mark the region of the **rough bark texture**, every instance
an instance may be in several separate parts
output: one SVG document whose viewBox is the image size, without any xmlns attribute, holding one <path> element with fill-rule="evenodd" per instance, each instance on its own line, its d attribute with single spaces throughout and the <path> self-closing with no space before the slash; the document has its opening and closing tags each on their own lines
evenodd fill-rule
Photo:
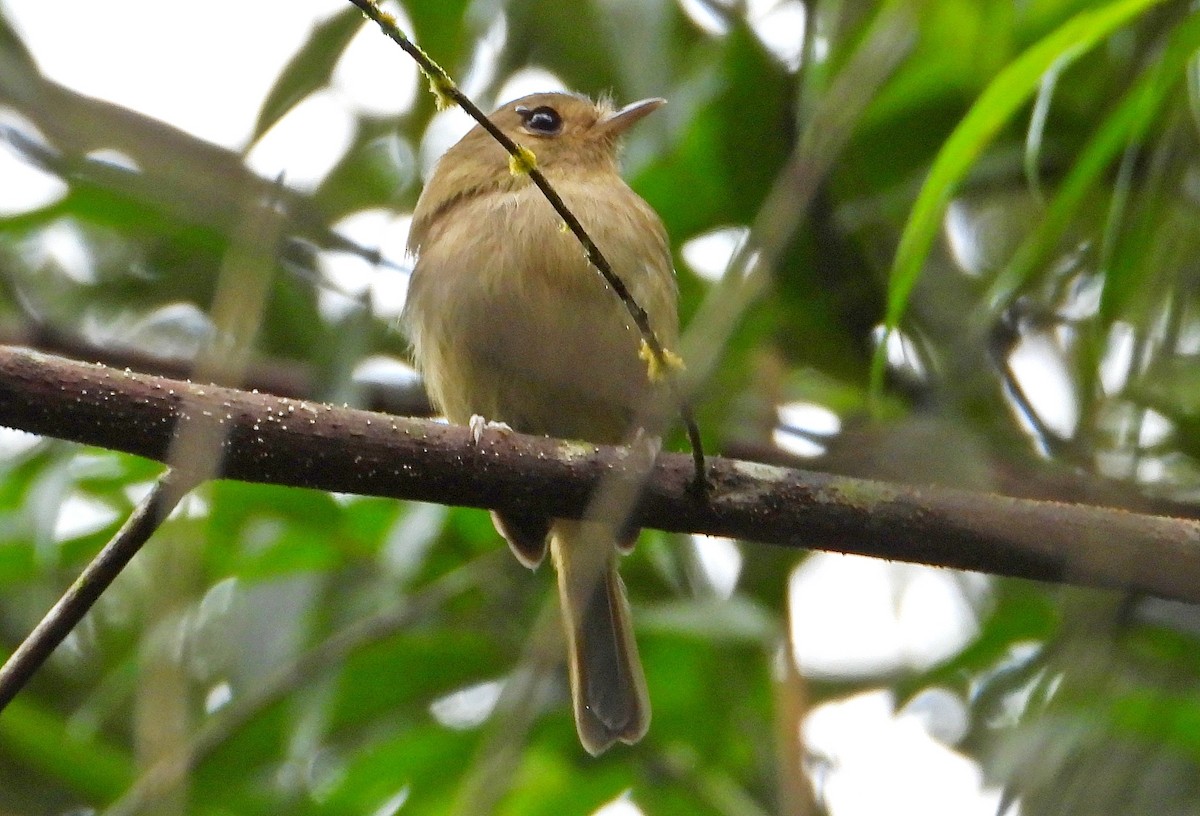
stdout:
<svg viewBox="0 0 1200 816">
<path fill-rule="evenodd" d="M 0 425 L 166 461 L 180 423 L 198 422 L 219 427 L 218 473 L 225 478 L 566 517 L 581 517 L 596 486 L 609 475 L 630 472 L 627 449 L 488 431 L 478 445 L 465 428 L 121 371 L 10 347 L 0 347 Z M 936 488 L 909 487 L 714 457 L 709 460 L 710 491 L 703 497 L 691 489 L 692 460 L 683 454 L 661 454 L 648 474 L 632 521 L 665 530 L 727 536 L 785 546 L 824 549 L 1050 581 L 1127 588 L 1166 597 L 1200 602 L 1200 523 L 1089 506 L 1043 502 Z"/>
</svg>

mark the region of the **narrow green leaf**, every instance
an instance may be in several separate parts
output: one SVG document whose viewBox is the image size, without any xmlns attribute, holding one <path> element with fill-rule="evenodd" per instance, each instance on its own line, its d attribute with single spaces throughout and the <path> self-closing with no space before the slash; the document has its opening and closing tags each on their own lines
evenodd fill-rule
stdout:
<svg viewBox="0 0 1200 816">
<path fill-rule="evenodd" d="M 1164 0 L 1117 0 L 1104 5 L 1081 12 L 1028 49 L 1002 71 L 987 87 L 942 147 L 918 196 L 901 237 L 890 279 L 885 323 L 890 332 L 898 325 L 940 225 L 944 210 L 962 180 L 990 141 L 1037 89 L 1042 77 L 1051 67 L 1067 65 L 1133 19 Z M 872 362 L 871 392 L 875 400 L 881 395 L 887 343 L 880 342 Z"/>
<path fill-rule="evenodd" d="M 329 82 L 334 67 L 352 38 L 356 34 L 364 20 L 362 13 L 354 5 L 348 8 L 315 28 L 311 36 L 284 68 L 262 104 L 253 133 L 253 140 L 256 141 L 303 99 Z"/>
<path fill-rule="evenodd" d="M 1141 138 L 1147 126 L 1156 119 L 1163 102 L 1184 78 L 1186 64 L 1200 46 L 1200 15 L 1193 15 L 1175 30 L 1162 56 L 1143 75 L 1136 86 L 1127 93 L 1117 108 L 1105 121 L 1085 147 L 1034 230 L 1018 250 L 1009 264 L 994 280 L 985 299 L 985 308 L 994 313 L 1005 306 L 1014 294 L 1053 253 L 1079 207 L 1093 191 L 1107 169 L 1128 144 Z"/>
<path fill-rule="evenodd" d="M 11 702 L 0 717 L 0 743 L 5 755 L 29 768 L 47 775 L 97 803 L 111 802 L 126 789 L 134 777 L 133 760 L 114 746 L 97 741 L 80 739 L 72 734 L 64 721 L 56 714 L 24 699 L 18 699 Z"/>
</svg>

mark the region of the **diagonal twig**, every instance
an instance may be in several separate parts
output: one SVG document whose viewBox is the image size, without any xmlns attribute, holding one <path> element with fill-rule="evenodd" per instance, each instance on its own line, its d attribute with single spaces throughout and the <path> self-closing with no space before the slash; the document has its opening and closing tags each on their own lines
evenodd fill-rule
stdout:
<svg viewBox="0 0 1200 816">
<path fill-rule="evenodd" d="M 6 707 L 86 614 L 144 544 L 191 486 L 169 472 L 158 481 L 117 533 L 105 546 L 0 668 L 0 712 Z"/>
<path fill-rule="evenodd" d="M 184 409 L 165 429 L 169 437 L 163 460 L 169 466 L 128 520 L 0 668 L 0 712 L 6 706 L 76 626 L 189 490 L 220 473 L 227 426 L 210 412 L 196 407 L 203 399 L 203 390 L 185 396 Z M 273 198 L 263 202 L 254 194 L 247 199 L 242 228 L 223 265 L 213 309 L 216 332 L 195 366 L 199 375 L 206 379 L 239 382 L 248 364 L 253 337 L 257 333 L 271 277 L 270 259 L 279 233 L 281 219 Z M 276 182 L 276 196 L 283 188 Z"/>
</svg>

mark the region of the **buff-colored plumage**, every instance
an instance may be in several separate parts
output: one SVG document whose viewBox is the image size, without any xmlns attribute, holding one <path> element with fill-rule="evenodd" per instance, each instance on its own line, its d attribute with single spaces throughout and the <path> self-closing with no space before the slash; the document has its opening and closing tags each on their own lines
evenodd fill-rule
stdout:
<svg viewBox="0 0 1200 816">
<path fill-rule="evenodd" d="M 588 262 L 578 242 L 527 176 L 510 173 L 507 153 L 478 126 L 443 156 L 417 203 L 409 246 L 417 259 L 406 307 L 406 325 L 431 398 L 450 421 L 466 425 L 473 415 L 504 422 L 517 431 L 608 443 L 625 442 L 634 430 L 635 417 L 652 396 L 645 362 L 637 356 L 641 339 L 624 306 Z M 579 96 L 555 93 L 526 96 L 502 106 L 490 118 L 511 137 L 535 153 L 538 165 L 586 229 L 649 317 L 653 328 L 667 348 L 675 347 L 678 331 L 675 282 L 666 234 L 657 215 L 619 177 L 616 152 L 619 134 L 663 102 L 651 99 L 617 111 Z M 583 746 L 597 754 L 615 741 L 634 742 L 643 736 L 649 722 L 649 706 L 623 586 L 616 570 L 617 538 L 606 525 L 533 518 L 497 517 L 497 524 L 522 562 L 535 567 L 545 553 L 547 533 L 559 578 L 576 720 Z"/>
</svg>

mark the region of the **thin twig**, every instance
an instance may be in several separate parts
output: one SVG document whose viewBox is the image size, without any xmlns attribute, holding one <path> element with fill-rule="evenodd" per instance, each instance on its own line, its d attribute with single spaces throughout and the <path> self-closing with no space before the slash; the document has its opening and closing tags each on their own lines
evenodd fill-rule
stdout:
<svg viewBox="0 0 1200 816">
<path fill-rule="evenodd" d="M 715 367 L 724 348 L 748 308 L 771 283 L 773 271 L 802 221 L 808 216 L 810 206 L 871 100 L 911 49 L 917 35 L 912 9 L 904 2 L 884 3 L 858 46 L 819 99 L 812 103 L 812 110 L 791 153 L 756 214 L 748 238 L 731 257 L 719 283 L 709 293 L 695 313 L 684 338 L 683 353 L 689 364 L 689 374 L 703 382 Z"/>
<path fill-rule="evenodd" d="M 349 0 L 369 18 L 378 24 L 382 31 L 414 59 L 430 81 L 432 91 L 439 100 L 449 99 L 462 108 L 502 146 L 518 162 L 581 244 L 589 261 L 621 300 L 633 320 L 659 368 L 665 373 L 672 397 L 677 405 L 686 428 L 696 470 L 694 486 L 702 496 L 707 483 L 702 439 L 691 407 L 674 376 L 665 350 L 651 326 L 647 312 L 641 307 L 578 219 L 540 170 L 528 162 L 529 151 L 521 147 L 493 123 L 452 80 L 447 72 L 404 34 L 393 16 L 379 8 L 375 0 Z"/>
<path fill-rule="evenodd" d="M 194 407 L 205 400 L 203 390 L 185 395 L 182 412 L 165 429 L 170 437 L 164 462 L 170 466 L 115 536 L 93 560 L 0 669 L 0 712 L 8 704 L 101 596 L 189 489 L 219 474 L 227 426 L 211 412 Z M 280 232 L 281 216 L 277 203 L 283 190 L 281 178 L 272 189 L 273 198 L 263 202 L 254 194 L 259 184 L 254 181 L 243 208 L 242 227 L 223 264 L 213 310 L 217 331 L 198 359 L 195 368 L 206 379 L 240 383 L 249 360 L 249 351 L 259 327 L 271 276 L 271 258 Z"/>
<path fill-rule="evenodd" d="M 0 669 L 0 712 L 5 708 L 73 629 L 144 544 L 191 486 L 169 470 L 155 485 L 122 527 L 91 562 Z"/>
</svg>

